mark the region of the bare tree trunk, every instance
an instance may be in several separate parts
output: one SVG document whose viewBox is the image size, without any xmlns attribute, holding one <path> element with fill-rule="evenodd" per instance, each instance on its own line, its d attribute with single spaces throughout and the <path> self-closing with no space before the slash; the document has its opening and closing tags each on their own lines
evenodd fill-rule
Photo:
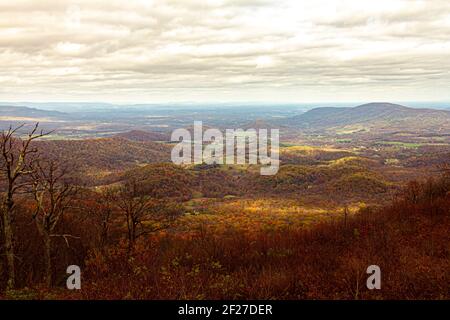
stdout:
<svg viewBox="0 0 450 320">
<path fill-rule="evenodd" d="M 344 208 L 344 225 L 345 229 L 347 229 L 348 217 L 348 208 L 346 205 Z"/>
<path fill-rule="evenodd" d="M 15 262 L 14 245 L 13 232 L 12 227 L 10 210 L 8 208 L 8 202 L 6 208 L 3 213 L 3 229 L 5 240 L 5 252 L 7 263 L 8 275 L 7 286 L 7 290 L 14 289 L 15 285 Z"/>
<path fill-rule="evenodd" d="M 2 226 L 5 239 L 5 252 L 8 270 L 7 290 L 15 288 L 16 282 L 16 276 L 15 261 L 13 224 L 14 208 L 14 197 L 18 190 L 26 185 L 21 178 L 30 174 L 32 170 L 31 165 L 32 161 L 28 160 L 32 154 L 36 153 L 38 150 L 31 146 L 31 142 L 37 138 L 47 135 L 43 132 L 37 133 L 39 123 L 37 123 L 25 139 L 16 138 L 15 135 L 25 125 L 21 125 L 15 128 L 10 127 L 9 130 L 5 130 L 0 133 L 0 170 L 1 178 L 7 182 L 7 190 L 4 195 L 2 206 L 3 225 Z"/>
<path fill-rule="evenodd" d="M 102 222 L 102 226 L 100 236 L 100 247 L 103 249 L 106 245 L 108 241 L 108 226 L 106 222 Z"/>
<path fill-rule="evenodd" d="M 128 242 L 128 253 L 130 254 L 133 250 L 135 242 L 135 227 L 133 221 L 131 221 L 130 224 L 129 232 L 128 237 L 129 241 Z"/>
<path fill-rule="evenodd" d="M 47 288 L 51 288 L 53 284 L 52 273 L 51 248 L 52 249 L 51 241 L 51 237 L 47 234 L 44 234 L 44 243 L 45 271 L 45 276 L 46 284 Z"/>
</svg>

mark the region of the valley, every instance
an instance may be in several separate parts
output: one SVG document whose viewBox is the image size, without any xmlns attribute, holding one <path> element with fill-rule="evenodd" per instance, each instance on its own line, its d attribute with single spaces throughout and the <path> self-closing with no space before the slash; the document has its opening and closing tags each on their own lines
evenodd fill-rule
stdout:
<svg viewBox="0 0 450 320">
<path fill-rule="evenodd" d="M 134 296 L 200 299 L 204 297 L 233 298 L 236 293 L 247 297 L 270 297 L 261 294 L 267 290 L 277 298 L 332 297 L 321 289 L 312 289 L 318 282 L 309 278 L 308 290 L 295 287 L 293 264 L 288 262 L 285 274 L 274 274 L 260 267 L 302 258 L 298 254 L 307 255 L 311 261 L 300 267 L 308 269 L 327 260 L 319 260 L 303 250 L 314 246 L 341 268 L 349 268 L 327 250 L 348 250 L 328 247 L 331 243 L 317 244 L 314 237 L 323 237 L 331 241 L 354 241 L 368 224 L 376 231 L 367 240 L 370 247 L 383 224 L 403 223 L 385 215 L 405 211 L 411 191 L 415 197 L 433 187 L 441 198 L 448 200 L 438 186 L 449 163 L 450 157 L 450 111 L 409 108 L 397 105 L 373 103 L 351 108 L 314 108 L 310 110 L 267 108 L 260 112 L 255 109 L 242 110 L 238 108 L 205 111 L 202 115 L 203 130 L 216 127 L 222 131 L 228 128 L 261 129 L 280 128 L 279 169 L 276 175 L 260 175 L 260 164 L 172 164 L 171 151 L 174 145 L 170 138 L 172 130 L 179 128 L 190 130 L 199 116 L 192 108 L 169 111 L 147 108 L 123 112 L 103 111 L 67 113 L 23 107 L 0 107 L 0 124 L 3 130 L 16 125 L 18 138 L 26 140 L 29 127 L 40 121 L 39 128 L 50 133 L 30 142 L 36 157 L 45 163 L 57 163 L 65 170 L 64 179 L 79 191 L 72 200 L 73 206 L 65 216 L 61 231 L 74 236 L 66 249 L 63 241 L 55 241 L 54 253 L 66 257 L 52 267 L 55 274 L 60 276 L 65 262 L 75 251 L 78 262 L 89 270 L 89 292 L 76 298 L 120 298 L 130 294 L 128 285 L 121 284 L 112 296 L 108 294 L 100 269 L 115 274 L 114 265 L 120 264 L 131 251 L 145 259 L 163 254 L 162 260 L 154 263 L 146 261 L 129 267 L 155 272 L 158 277 L 150 281 L 164 282 L 168 286 L 165 293 L 145 292 L 135 288 Z M 20 195 L 17 199 L 20 209 L 18 213 L 20 227 L 29 229 L 25 244 L 40 236 L 27 224 L 34 199 Z M 172 279 L 179 277 L 185 281 L 196 278 L 200 270 L 206 270 L 205 277 L 198 275 L 209 289 L 189 287 L 183 296 L 171 291 Z M 243 259 L 253 268 L 258 269 L 259 281 L 267 281 L 275 288 L 261 290 L 249 284 L 249 291 L 243 294 L 239 286 L 253 277 L 239 272 L 252 272 L 238 263 Z M 238 255 L 233 249 L 237 244 L 251 248 L 247 255 L 234 261 L 225 259 L 223 250 Z M 28 293 L 45 299 L 48 294 L 67 296 L 45 289 Z M 115 282 L 130 276 L 118 266 Z M 285 283 L 279 277 L 288 277 L 288 293 L 275 286 Z M 438 211 L 449 207 L 445 202 L 432 203 Z M 347 234 L 348 224 L 354 224 L 355 239 Z M 345 288 L 337 295 L 342 298 L 351 297 Z M 31 265 L 22 262 L 20 270 L 30 270 Z M 291 240 L 309 244 L 298 248 Z M 399 296 L 408 297 L 407 293 L 397 289 Z M 264 263 L 255 253 L 265 255 Z M 403 206 L 398 210 L 392 208 L 399 203 Z M 19 251 L 34 250 L 19 246 Z M 55 285 L 63 280 L 55 276 Z M 34 281 L 41 279 L 37 270 Z M 129 285 L 137 285 L 137 277 Z M 178 252 L 187 245 L 187 252 Z M 6 186 L 3 181 L 0 186 L 4 191 Z M 217 286 L 219 291 L 208 291 Z"/>
<path fill-rule="evenodd" d="M 228 126 L 260 129 L 279 127 L 281 136 L 280 162 L 281 166 L 279 173 L 272 177 L 260 177 L 257 165 L 192 165 L 181 169 L 171 164 L 170 151 L 173 145 L 170 141 L 171 130 L 184 126 L 189 129 L 197 118 L 190 108 L 164 113 L 165 110 L 147 108 L 117 112 L 113 110 L 73 114 L 22 107 L 0 107 L 6 116 L 27 114 L 27 118 L 13 121 L 31 123 L 45 117 L 54 120 L 41 123 L 43 130 L 53 130 L 49 135 L 34 143 L 44 156 L 62 161 L 70 168 L 70 175 L 79 183 L 95 190 L 118 184 L 131 175 L 151 184 L 150 189 L 170 189 L 184 181 L 186 186 L 176 195 L 185 198 L 187 221 L 193 223 L 207 219 L 237 219 L 235 213 L 229 214 L 230 207 L 241 208 L 230 211 L 244 212 L 240 218 L 254 225 L 258 219 L 285 221 L 285 225 L 306 219 L 306 224 L 333 216 L 341 216 L 345 208 L 350 207 L 355 211 L 366 206 L 388 203 L 408 181 L 424 179 L 439 174 L 439 168 L 450 159 L 450 110 L 415 109 L 383 103 L 365 105 L 352 108 L 318 108 L 295 115 L 295 107 L 281 113 L 278 107 L 266 107 L 262 113 L 250 108 L 245 113 L 234 106 L 214 114 L 214 109 L 201 116 L 206 128 L 216 125 L 223 131 Z M 424 117 L 429 120 L 424 127 L 417 125 L 424 122 Z M 277 212 L 286 212 L 279 220 Z M 435 129 L 428 124 L 435 121 Z M 255 203 L 261 203 L 260 209 Z"/>
</svg>

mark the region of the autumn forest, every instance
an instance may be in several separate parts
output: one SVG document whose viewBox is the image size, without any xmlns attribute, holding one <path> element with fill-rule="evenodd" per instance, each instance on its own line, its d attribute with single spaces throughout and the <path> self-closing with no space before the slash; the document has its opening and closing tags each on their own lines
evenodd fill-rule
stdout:
<svg viewBox="0 0 450 320">
<path fill-rule="evenodd" d="M 372 104 L 344 110 L 355 114 L 331 124 L 315 113 L 335 111 L 317 109 L 288 116 L 284 121 L 258 118 L 241 127 L 254 128 L 281 126 L 279 171 L 274 175 L 260 175 L 259 164 L 207 164 L 175 165 L 170 160 L 170 152 L 174 145 L 168 129 L 155 130 L 139 126 L 134 119 L 121 120 L 124 127 L 133 121 L 136 130 L 118 130 L 119 114 L 110 124 L 112 128 L 91 126 L 82 135 L 64 122 L 20 123 L 20 119 L 4 121 L 0 145 L 1 180 L 0 297 L 7 299 L 342 299 L 449 299 L 450 281 L 448 271 L 450 260 L 450 182 L 448 122 L 443 122 L 442 114 L 450 119 L 449 111 L 421 110 L 386 104 Z M 373 291 L 366 287 L 366 268 L 375 264 L 382 270 L 382 289 Z M 67 289 L 67 267 L 79 266 L 81 273 L 81 290 Z M 404 129 L 405 121 L 413 122 L 425 118 L 439 123 L 437 132 L 418 127 L 413 131 Z M 229 126 L 228 120 L 243 118 L 231 108 L 226 117 L 212 118 L 209 125 Z M 186 112 L 164 120 L 174 129 L 181 119 L 188 131 L 191 116 Z M 383 115 L 387 108 L 398 110 L 398 120 L 390 113 L 389 120 Z M 364 121 L 356 118 L 356 111 L 366 118 L 371 110 L 373 118 Z"/>
</svg>

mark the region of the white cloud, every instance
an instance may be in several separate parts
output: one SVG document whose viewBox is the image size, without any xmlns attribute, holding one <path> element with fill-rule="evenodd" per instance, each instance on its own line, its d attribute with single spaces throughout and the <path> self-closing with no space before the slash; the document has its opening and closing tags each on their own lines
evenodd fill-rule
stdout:
<svg viewBox="0 0 450 320">
<path fill-rule="evenodd" d="M 214 101 L 251 100 L 291 101 L 314 100 L 450 100 L 450 3 L 446 0 L 418 1 L 410 0 L 274 1 L 260 0 L 205 0 L 150 1 L 140 0 L 63 1 L 59 0 L 17 1 L 0 0 L 0 100 L 69 100 L 140 101 Z"/>
</svg>

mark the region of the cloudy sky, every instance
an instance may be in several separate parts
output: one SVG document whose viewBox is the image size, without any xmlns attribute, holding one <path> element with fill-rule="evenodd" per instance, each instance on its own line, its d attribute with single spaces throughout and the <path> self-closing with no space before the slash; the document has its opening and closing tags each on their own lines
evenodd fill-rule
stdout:
<svg viewBox="0 0 450 320">
<path fill-rule="evenodd" d="M 0 0 L 0 101 L 103 101 L 107 102 L 234 101 L 266 101 L 295 102 L 318 101 L 450 101 L 450 0 L 379 0 L 315 1 L 221 0 L 107 0 L 95 1 L 33 0 Z"/>
</svg>

